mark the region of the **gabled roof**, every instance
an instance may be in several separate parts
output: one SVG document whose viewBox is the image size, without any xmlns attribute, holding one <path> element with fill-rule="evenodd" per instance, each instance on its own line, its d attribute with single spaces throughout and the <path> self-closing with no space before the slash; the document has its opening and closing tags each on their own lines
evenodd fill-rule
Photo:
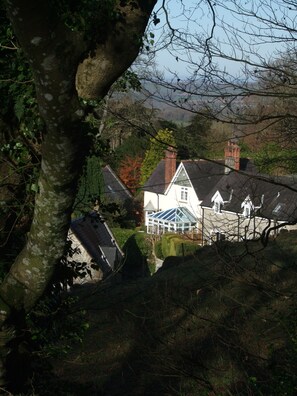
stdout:
<svg viewBox="0 0 297 396">
<path fill-rule="evenodd" d="M 187 222 L 194 223 L 197 221 L 195 217 L 187 208 L 183 207 L 178 207 L 176 208 L 168 209 L 164 211 L 160 211 L 153 214 L 149 216 L 150 218 L 155 219 L 162 220 L 174 223 L 183 223 Z"/>
<path fill-rule="evenodd" d="M 225 175 L 225 161 L 223 160 L 214 161 L 202 160 L 182 160 L 177 168 L 183 165 L 189 177 L 189 179 L 199 199 L 203 200 L 213 186 L 219 181 L 221 177 Z M 168 186 L 165 183 L 165 161 L 163 158 L 159 163 L 149 179 L 144 185 L 143 190 L 159 194 L 164 194 Z M 255 172 L 255 167 L 249 159 L 242 158 L 240 161 L 240 168 L 242 171 Z"/>
<path fill-rule="evenodd" d="M 99 266 L 103 273 L 107 273 L 114 269 L 117 263 L 122 259 L 123 255 L 107 225 L 96 212 L 94 212 L 71 222 L 71 230 L 81 242 L 83 246 L 94 260 Z"/>
<path fill-rule="evenodd" d="M 107 164 L 102 170 L 103 182 L 103 193 L 105 198 L 109 200 L 122 202 L 128 199 L 132 199 L 132 195 L 128 188 L 124 184 Z"/>
<path fill-rule="evenodd" d="M 197 195 L 199 194 L 199 199 L 202 199 L 209 190 L 219 179 L 224 174 L 224 170 L 223 161 L 220 163 L 216 163 L 204 160 L 186 160 L 180 162 L 179 167 L 184 166 L 185 169 L 194 188 Z M 168 186 L 165 185 L 165 161 L 163 158 L 159 163 L 149 179 L 145 184 L 143 190 L 153 192 L 159 194 L 163 194 Z"/>
<path fill-rule="evenodd" d="M 208 193 L 217 183 L 221 179 L 225 171 L 224 162 L 214 162 L 203 160 L 196 160 L 194 161 L 183 161 L 183 164 L 199 200 L 203 200 Z"/>
<path fill-rule="evenodd" d="M 146 191 L 152 192 L 158 194 L 164 194 L 165 190 L 167 186 L 165 184 L 165 161 L 163 158 L 159 163 L 154 171 L 143 187 L 143 190 Z"/>
</svg>

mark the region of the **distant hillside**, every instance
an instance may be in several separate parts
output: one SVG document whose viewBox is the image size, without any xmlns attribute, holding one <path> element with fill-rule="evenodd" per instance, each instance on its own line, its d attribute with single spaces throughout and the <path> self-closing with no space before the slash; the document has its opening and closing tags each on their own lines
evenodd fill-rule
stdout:
<svg viewBox="0 0 297 396">
<path fill-rule="evenodd" d="M 138 92 L 132 90 L 127 93 L 114 93 L 114 97 L 119 98 L 128 95 L 133 100 L 140 101 L 144 106 L 158 110 L 158 116 L 163 119 L 174 122 L 178 124 L 187 125 L 198 110 L 204 109 L 206 105 L 211 106 L 215 109 L 223 113 L 227 108 L 224 100 L 224 96 L 235 96 L 232 100 L 232 106 L 237 110 L 246 104 L 241 95 L 236 99 L 236 95 L 240 94 L 241 90 L 231 85 L 217 83 L 217 85 L 214 83 L 210 86 L 201 82 L 200 86 L 197 81 L 196 84 L 199 89 L 186 82 L 179 82 L 179 89 L 175 89 L 174 86 L 170 87 L 170 82 L 164 81 L 164 84 L 161 84 L 148 81 L 141 81 L 142 89 Z M 253 107 L 253 99 L 248 96 L 248 104 Z M 254 83 L 249 88 L 255 89 Z M 255 106 L 258 104 L 255 101 Z"/>
<path fill-rule="evenodd" d="M 53 394 L 50 386 L 55 386 L 55 395 L 155 396 L 172 395 L 198 396 L 229 395 L 297 395 L 297 298 L 297 233 L 283 234 L 265 249 L 257 242 L 237 244 L 225 243 L 202 248 L 196 256 L 185 262 L 170 258 L 164 265 L 169 267 L 151 277 L 131 283 L 113 285 L 106 283 L 79 289 L 80 305 L 87 309 L 90 327 L 82 344 L 74 347 L 66 358 L 52 361 L 53 373 L 49 374 L 48 395 Z"/>
</svg>

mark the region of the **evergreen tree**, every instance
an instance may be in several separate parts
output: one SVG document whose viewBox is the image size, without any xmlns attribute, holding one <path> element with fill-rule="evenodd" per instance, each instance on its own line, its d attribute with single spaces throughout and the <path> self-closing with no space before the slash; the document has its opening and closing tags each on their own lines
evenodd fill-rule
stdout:
<svg viewBox="0 0 297 396">
<path fill-rule="evenodd" d="M 253 155 L 255 163 L 261 173 L 265 173 L 273 175 L 279 175 L 296 174 L 297 170 L 296 160 L 297 158 L 297 149 L 291 145 L 291 147 L 282 147 L 279 143 L 273 142 L 268 142 L 260 149 Z"/>
<path fill-rule="evenodd" d="M 204 117 L 200 114 L 196 114 L 192 119 L 189 125 L 181 129 L 179 132 L 177 140 L 178 148 L 178 153 L 179 157 L 183 159 L 194 158 L 200 158 L 206 156 L 210 150 L 209 149 L 213 146 L 209 144 L 212 139 L 210 135 L 211 127 L 211 121 L 206 117 Z"/>
<path fill-rule="evenodd" d="M 161 129 L 155 136 L 150 139 L 150 144 L 148 150 L 146 151 L 144 159 L 141 170 L 141 184 L 144 184 L 148 179 L 157 165 L 164 156 L 165 150 L 169 147 L 175 147 L 176 143 L 172 132 L 168 129 Z"/>
<path fill-rule="evenodd" d="M 103 181 L 102 174 L 101 170 L 102 164 L 99 157 L 93 155 L 87 158 L 83 173 L 80 178 L 79 183 L 78 191 L 76 199 L 74 215 L 78 216 L 93 209 L 97 201 L 101 201 L 101 196 L 103 192 Z"/>
</svg>

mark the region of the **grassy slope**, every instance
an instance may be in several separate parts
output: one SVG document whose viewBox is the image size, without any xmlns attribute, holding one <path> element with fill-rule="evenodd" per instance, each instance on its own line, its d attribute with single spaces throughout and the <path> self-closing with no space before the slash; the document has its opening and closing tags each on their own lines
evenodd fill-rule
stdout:
<svg viewBox="0 0 297 396">
<path fill-rule="evenodd" d="M 90 328 L 82 345 L 74 347 L 71 353 L 65 359 L 54 361 L 54 381 L 57 387 L 54 394 L 81 395 L 136 395 L 287 395 L 296 395 L 297 341 L 296 297 L 297 283 L 296 263 L 297 255 L 297 235 L 293 233 L 280 238 L 264 249 L 257 243 L 214 246 L 201 249 L 195 258 L 148 278 L 132 283 L 114 285 L 102 284 L 96 287 L 81 289 L 81 303 L 88 311 Z"/>
</svg>

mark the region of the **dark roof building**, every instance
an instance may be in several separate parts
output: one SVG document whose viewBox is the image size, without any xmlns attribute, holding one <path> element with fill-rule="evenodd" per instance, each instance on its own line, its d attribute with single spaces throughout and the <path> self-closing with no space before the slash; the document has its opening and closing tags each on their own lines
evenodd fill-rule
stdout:
<svg viewBox="0 0 297 396">
<path fill-rule="evenodd" d="M 297 180 L 293 177 L 271 177 L 263 175 L 242 174 L 237 172 L 231 172 L 228 174 L 224 175 L 205 197 L 203 201 L 203 207 L 213 208 L 213 203 L 212 199 L 215 193 L 219 191 L 224 202 L 224 211 L 238 213 L 242 213 L 242 204 L 247 197 L 252 201 L 254 207 L 257 208 L 257 215 L 268 219 L 274 219 L 278 221 L 295 221 L 297 217 Z"/>
<path fill-rule="evenodd" d="M 94 212 L 71 222 L 71 230 L 79 240 L 84 248 L 99 267 L 103 273 L 105 275 L 114 270 L 123 258 L 123 254 L 116 242 L 108 226 L 98 213 Z"/>
<path fill-rule="evenodd" d="M 180 162 L 175 161 L 175 166 L 172 167 L 167 158 L 161 160 L 152 174 L 144 186 L 142 190 L 160 194 L 164 194 L 170 183 L 165 179 L 172 181 L 177 168 L 182 164 L 186 172 L 184 179 L 189 179 L 199 199 L 203 200 L 204 198 L 209 192 L 230 169 L 225 167 L 225 160 L 219 160 L 215 161 L 207 160 L 184 160 Z M 242 158 L 239 161 L 241 171 L 256 174 L 256 168 L 250 159 Z"/>
<path fill-rule="evenodd" d="M 211 234 L 223 234 L 232 237 L 236 236 L 237 240 L 243 237 L 254 237 L 263 231 L 273 223 L 282 226 L 285 222 L 292 230 L 297 221 L 297 177 L 270 177 L 259 173 L 250 159 L 240 158 L 240 148 L 235 141 L 229 141 L 225 151 L 225 159 L 216 161 L 206 160 L 189 160 L 181 161 L 177 167 L 176 157 L 171 153 L 160 162 L 144 187 L 144 203 L 145 223 L 148 232 L 153 233 L 188 231 L 195 232 L 201 235 L 202 243 L 208 229 L 208 238 L 211 238 Z M 180 209 L 186 209 L 196 218 L 196 225 L 189 216 L 182 220 L 182 227 L 177 221 L 168 219 L 167 215 L 175 212 L 176 208 Z"/>
<path fill-rule="evenodd" d="M 120 179 L 114 172 L 108 164 L 102 169 L 103 183 L 103 190 L 104 198 L 108 200 L 122 202 L 124 203 L 127 200 L 132 200 L 132 195 L 128 188 L 124 184 Z"/>
</svg>

